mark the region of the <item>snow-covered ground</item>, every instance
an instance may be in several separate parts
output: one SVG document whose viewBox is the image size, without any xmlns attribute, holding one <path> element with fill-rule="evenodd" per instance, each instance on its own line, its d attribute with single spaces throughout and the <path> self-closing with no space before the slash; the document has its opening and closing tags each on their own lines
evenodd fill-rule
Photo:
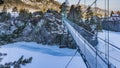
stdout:
<svg viewBox="0 0 120 68">
<path fill-rule="evenodd" d="M 120 48 L 120 32 L 115 32 L 109 31 L 109 40 L 110 42 L 111 43 L 115 45 Z M 108 31 L 103 30 L 105 31 L 101 32 L 100 31 L 98 36 L 103 39 L 105 40 L 105 33 L 107 36 L 108 32 Z"/>
<path fill-rule="evenodd" d="M 0 52 L 5 53 L 7 53 L 7 56 L 5 56 L 0 64 L 4 64 L 6 62 L 12 62 L 19 59 L 23 54 L 25 59 L 26 58 L 33 57 L 32 63 L 25 65 L 27 66 L 22 66 L 22 68 L 65 68 L 66 65 L 71 58 L 74 54 L 76 50 L 69 49 L 65 48 L 61 49 L 56 46 L 50 46 L 34 43 L 36 42 L 16 42 L 18 43 L 9 44 L 5 45 L 0 48 Z M 70 68 L 86 68 L 86 67 L 80 55 L 78 53 L 73 59 L 69 66 L 67 67 Z"/>
<path fill-rule="evenodd" d="M 120 68 L 120 50 L 113 47 L 114 46 L 109 45 L 109 52 L 110 58 L 110 62 L 116 66 L 118 68 Z M 120 48 L 120 32 L 115 32 L 109 31 L 109 42 Z M 101 52 L 102 50 L 102 52 L 107 54 L 107 52 L 105 52 L 107 49 L 108 44 L 107 44 L 101 40 L 99 38 L 99 43 L 97 47 Z M 107 40 L 108 35 L 108 31 L 103 30 L 105 31 L 101 32 L 100 31 L 98 36 L 103 39 L 105 40 L 105 36 Z M 105 46 L 106 46 L 106 47 L 105 48 Z M 104 54 L 104 56 L 105 56 L 105 55 Z"/>
</svg>

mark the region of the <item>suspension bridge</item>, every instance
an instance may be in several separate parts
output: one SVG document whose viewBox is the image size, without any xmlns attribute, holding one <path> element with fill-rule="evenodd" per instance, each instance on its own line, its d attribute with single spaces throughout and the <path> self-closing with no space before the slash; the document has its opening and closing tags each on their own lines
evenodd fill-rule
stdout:
<svg viewBox="0 0 120 68">
<path fill-rule="evenodd" d="M 110 43 L 109 40 L 109 29 L 108 32 L 107 38 L 108 36 L 107 42 L 105 38 L 105 40 L 101 39 L 103 38 L 97 37 L 98 39 L 103 41 L 103 42 L 107 44 L 108 45 L 105 45 L 106 52 L 103 52 L 96 48 L 92 45 L 81 35 L 80 31 L 86 31 L 91 34 L 92 34 L 92 33 L 83 28 L 79 26 L 73 22 L 69 20 L 66 18 L 68 16 L 63 16 L 62 19 L 62 21 L 65 25 L 72 36 L 77 45 L 76 44 L 77 50 L 77 51 L 81 56 L 83 60 L 86 65 L 87 68 L 115 68 L 117 67 L 113 64 L 114 63 L 110 61 L 111 58 L 118 62 L 119 64 L 120 62 L 118 59 L 117 59 L 111 56 L 110 57 L 110 53 L 109 50 L 110 46 L 120 51 L 120 48 L 115 45 Z M 107 10 L 109 11 L 109 0 L 107 1 L 105 0 L 105 10 L 106 10 L 107 7 Z M 91 7 L 94 3 L 96 8 L 96 4 L 97 0 L 96 0 L 89 6 Z M 79 1 L 77 5 L 79 5 L 80 1 L 80 0 Z M 66 1 L 68 5 L 68 0 L 66 0 Z M 84 13 L 88 10 L 86 10 L 82 13 Z M 105 11 L 105 16 L 106 16 L 106 12 Z M 68 14 L 64 14 L 62 15 L 66 15 Z M 108 12 L 108 14 L 110 13 Z M 67 66 L 65 67 L 67 68 Z M 76 29 L 77 28 L 79 29 Z"/>
<path fill-rule="evenodd" d="M 67 28 L 75 41 L 77 45 L 78 52 L 82 57 L 87 67 L 88 68 L 115 68 L 115 66 L 109 62 L 108 61 L 108 60 L 103 57 L 98 50 L 93 47 L 87 40 L 83 38 L 79 32 L 70 24 L 68 23 L 73 23 L 67 19 L 64 19 L 64 22 Z M 81 28 L 80 30 L 82 30 Z"/>
</svg>

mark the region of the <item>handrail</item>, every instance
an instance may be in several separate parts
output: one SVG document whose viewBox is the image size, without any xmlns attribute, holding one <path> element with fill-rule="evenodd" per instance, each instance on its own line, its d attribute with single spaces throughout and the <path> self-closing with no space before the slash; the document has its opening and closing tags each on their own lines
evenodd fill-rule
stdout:
<svg viewBox="0 0 120 68">
<path fill-rule="evenodd" d="M 90 43 L 81 36 L 77 35 L 82 39 L 84 40 L 82 41 L 85 41 L 88 46 L 92 49 L 92 51 L 96 53 L 97 51 L 97 49 L 93 48 Z M 107 64 L 108 64 L 98 53 L 97 54 L 103 61 L 104 62 Z"/>
<path fill-rule="evenodd" d="M 120 50 L 120 48 L 111 43 L 106 41 L 103 39 L 99 37 L 96 37 L 99 39 L 103 41 L 108 44 L 109 44 L 115 48 L 119 50 Z M 83 28 L 83 30 L 84 30 L 89 33 L 93 35 L 94 35 L 94 34 Z"/>
<path fill-rule="evenodd" d="M 120 50 L 120 48 L 109 42 L 108 42 L 105 40 L 99 37 L 96 37 L 99 39 L 113 47 L 117 49 L 118 50 Z M 83 30 L 87 32 L 92 35 L 94 35 L 94 34 L 84 28 L 80 27 L 83 29 L 80 30 Z"/>
</svg>

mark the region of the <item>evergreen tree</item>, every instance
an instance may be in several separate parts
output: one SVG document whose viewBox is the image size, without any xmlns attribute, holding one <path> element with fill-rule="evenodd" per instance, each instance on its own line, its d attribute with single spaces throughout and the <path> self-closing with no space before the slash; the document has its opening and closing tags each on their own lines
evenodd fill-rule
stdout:
<svg viewBox="0 0 120 68">
<path fill-rule="evenodd" d="M 91 31 L 92 30 L 90 25 L 90 21 L 91 22 L 94 20 L 90 18 L 94 17 L 93 16 L 93 13 L 91 9 L 91 7 L 88 7 L 87 11 L 86 12 L 85 18 L 86 20 L 85 21 L 84 28 L 89 31 Z M 89 20 L 91 19 L 91 21 Z"/>
<path fill-rule="evenodd" d="M 82 20 L 82 16 L 81 12 L 82 14 L 81 6 L 80 5 L 76 7 L 75 10 L 75 14 L 74 12 L 75 16 L 76 23 L 78 23 L 78 26 Z"/>
<path fill-rule="evenodd" d="M 26 9 L 20 9 L 19 17 L 20 19 L 25 21 L 26 20 L 30 19 L 32 16 L 31 12 L 30 14 L 29 11 Z"/>
<path fill-rule="evenodd" d="M 15 6 L 12 10 L 12 12 L 18 12 L 17 6 L 16 8 Z"/>
<path fill-rule="evenodd" d="M 10 17 L 10 13 L 7 13 L 7 8 L 4 4 L 1 14 L 0 12 L 0 21 L 3 22 L 4 22 L 10 19 L 11 15 Z"/>
<path fill-rule="evenodd" d="M 117 11 L 117 13 L 120 17 L 120 11 Z"/>
<path fill-rule="evenodd" d="M 87 10 L 85 17 L 87 19 L 91 19 L 89 18 L 93 17 L 93 11 L 92 11 L 90 6 Z"/>
<path fill-rule="evenodd" d="M 110 15 L 111 17 L 114 13 L 112 10 Z"/>
<path fill-rule="evenodd" d="M 68 19 L 72 21 L 80 26 L 83 26 L 82 21 L 82 10 L 80 5 L 79 5 L 75 7 L 76 6 L 72 5 L 68 14 Z"/>
<path fill-rule="evenodd" d="M 72 21 L 76 21 L 74 19 L 75 17 L 75 13 L 74 15 L 75 11 L 75 7 L 76 6 L 72 5 L 68 14 L 68 19 Z"/>
<path fill-rule="evenodd" d="M 7 12 L 7 8 L 6 5 L 4 5 L 2 11 L 3 12 Z"/>
<path fill-rule="evenodd" d="M 102 31 L 102 24 L 100 23 L 102 23 L 99 17 L 97 16 L 96 15 L 97 19 L 97 31 Z"/>
<path fill-rule="evenodd" d="M 96 15 L 93 15 L 93 10 L 92 12 L 91 8 L 90 6 L 87 10 L 86 15 L 86 21 L 88 21 L 84 23 L 87 24 L 87 28 L 88 26 L 87 30 L 92 31 L 90 32 L 94 33 L 98 31 L 101 31 L 102 29 L 100 18 Z"/>
</svg>

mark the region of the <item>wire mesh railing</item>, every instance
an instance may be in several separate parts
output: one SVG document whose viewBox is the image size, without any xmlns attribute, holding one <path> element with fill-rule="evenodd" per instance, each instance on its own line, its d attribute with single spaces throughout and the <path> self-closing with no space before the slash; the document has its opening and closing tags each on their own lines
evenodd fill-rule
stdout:
<svg viewBox="0 0 120 68">
<path fill-rule="evenodd" d="M 106 59 L 99 53 L 97 49 L 96 49 L 89 43 L 88 42 L 88 41 L 81 36 L 78 31 L 76 31 L 74 27 L 69 24 L 72 22 L 66 19 L 64 19 L 65 26 L 67 27 L 73 38 L 80 49 L 81 52 L 78 52 L 83 54 L 85 59 L 86 59 L 86 62 L 88 62 L 89 66 L 86 67 L 91 68 L 115 68 L 115 66 L 113 64 L 109 63 L 107 59 Z"/>
</svg>

